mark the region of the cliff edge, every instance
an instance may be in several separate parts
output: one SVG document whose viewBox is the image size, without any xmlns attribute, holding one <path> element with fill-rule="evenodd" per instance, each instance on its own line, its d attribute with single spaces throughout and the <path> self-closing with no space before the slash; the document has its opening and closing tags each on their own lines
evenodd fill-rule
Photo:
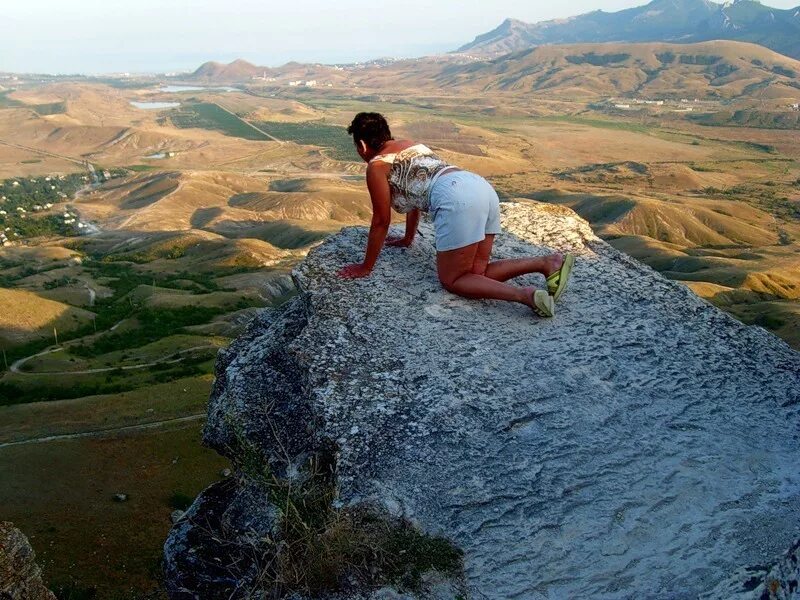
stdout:
<svg viewBox="0 0 800 600">
<path fill-rule="evenodd" d="M 366 240 L 364 228 L 347 228 L 314 249 L 292 275 L 301 293 L 281 309 L 263 311 L 230 347 L 220 353 L 204 436 L 206 443 L 234 461 L 236 475 L 204 491 L 172 531 L 164 549 L 167 581 L 172 598 L 261 597 L 328 598 L 725 598 L 798 598 L 800 515 L 800 355 L 764 329 L 744 325 L 595 237 L 587 223 L 565 208 L 527 202 L 502 204 L 503 234 L 496 239 L 494 260 L 568 250 L 578 255 L 572 282 L 553 319 L 540 319 L 522 305 L 462 299 L 443 290 L 436 277 L 432 227 L 427 222 L 410 250 L 386 248 L 370 278 L 345 282 L 334 275 L 341 266 L 361 259 Z M 519 278 L 542 286 L 541 276 Z"/>
</svg>

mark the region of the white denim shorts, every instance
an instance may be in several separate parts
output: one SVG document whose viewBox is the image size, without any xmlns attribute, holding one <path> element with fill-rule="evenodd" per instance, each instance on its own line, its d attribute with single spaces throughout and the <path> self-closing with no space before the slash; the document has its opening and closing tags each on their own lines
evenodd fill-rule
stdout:
<svg viewBox="0 0 800 600">
<path fill-rule="evenodd" d="M 498 195 L 490 183 L 480 175 L 464 170 L 445 172 L 435 179 L 430 190 L 430 208 L 435 230 L 435 245 L 437 251 L 445 251 L 464 247 L 483 240 L 487 234 L 501 234 L 499 203 Z"/>
</svg>

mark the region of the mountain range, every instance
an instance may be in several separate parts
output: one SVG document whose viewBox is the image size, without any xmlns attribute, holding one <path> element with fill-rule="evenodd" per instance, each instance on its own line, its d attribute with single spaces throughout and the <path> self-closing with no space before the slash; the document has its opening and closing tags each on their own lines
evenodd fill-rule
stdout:
<svg viewBox="0 0 800 600">
<path fill-rule="evenodd" d="M 793 58 L 800 58 L 800 6 L 786 10 L 769 7 L 752 0 L 737 0 L 720 4 L 707 0 L 654 0 L 646 5 L 614 12 L 594 11 L 569 18 L 530 23 L 508 18 L 497 28 L 476 37 L 473 41 L 459 48 L 454 52 L 495 56 L 546 44 L 592 43 L 601 42 L 648 42 L 652 41 L 689 43 L 713 40 L 730 40 L 756 43 Z"/>
<path fill-rule="evenodd" d="M 800 97 L 800 62 L 755 44 L 731 41 L 716 41 L 688 44 L 662 43 L 607 43 L 544 45 L 477 60 L 462 61 L 453 55 L 450 60 L 422 59 L 403 60 L 382 66 L 368 65 L 360 69 L 337 70 L 334 66 L 290 63 L 278 68 L 259 67 L 241 60 L 228 64 L 206 63 L 195 72 L 194 79 L 216 83 L 249 81 L 253 77 L 273 77 L 281 80 L 314 79 L 340 86 L 385 90 L 456 89 L 478 93 L 490 90 L 581 97 L 641 96 L 646 97 L 727 99 L 752 98 L 796 103 Z"/>
</svg>

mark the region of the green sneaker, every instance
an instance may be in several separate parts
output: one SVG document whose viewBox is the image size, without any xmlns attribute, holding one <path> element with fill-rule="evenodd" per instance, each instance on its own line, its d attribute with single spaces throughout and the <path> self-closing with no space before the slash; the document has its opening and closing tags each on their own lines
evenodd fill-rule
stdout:
<svg viewBox="0 0 800 600">
<path fill-rule="evenodd" d="M 549 294 L 553 296 L 553 302 L 558 301 L 560 297 L 566 289 L 572 269 L 575 263 L 575 259 L 574 255 L 567 253 L 559 270 L 551 274 L 547 279 L 547 286 Z"/>
</svg>

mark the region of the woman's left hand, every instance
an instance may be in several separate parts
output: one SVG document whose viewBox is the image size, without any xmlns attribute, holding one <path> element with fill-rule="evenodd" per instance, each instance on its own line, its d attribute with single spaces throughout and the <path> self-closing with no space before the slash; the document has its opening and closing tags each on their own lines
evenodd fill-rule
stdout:
<svg viewBox="0 0 800 600">
<path fill-rule="evenodd" d="M 394 237 L 390 238 L 386 238 L 385 245 L 391 247 L 400 247 L 407 248 L 411 246 L 412 242 L 405 237 Z"/>
<path fill-rule="evenodd" d="M 345 267 L 338 271 L 339 277 L 350 279 L 356 279 L 366 277 L 371 273 L 371 269 L 367 268 L 363 263 L 358 263 L 345 266 Z"/>
</svg>

